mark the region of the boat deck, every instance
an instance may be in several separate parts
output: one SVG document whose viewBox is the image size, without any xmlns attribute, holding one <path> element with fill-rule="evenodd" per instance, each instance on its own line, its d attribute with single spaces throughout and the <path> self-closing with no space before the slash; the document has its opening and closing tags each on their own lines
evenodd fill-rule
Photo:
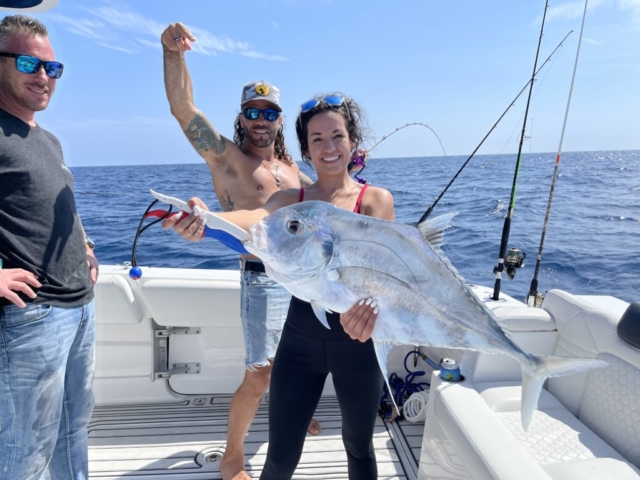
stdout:
<svg viewBox="0 0 640 480">
<path fill-rule="evenodd" d="M 118 478 L 137 479 L 220 480 L 219 462 L 225 443 L 230 395 L 193 397 L 183 402 L 156 404 L 139 404 L 95 407 L 89 429 L 89 460 L 90 478 L 105 480 Z M 347 460 L 341 438 L 341 421 L 336 398 L 323 397 L 314 416 L 320 421 L 323 431 L 319 436 L 308 435 L 300 462 L 293 479 L 347 479 Z M 417 474 L 424 424 L 412 424 L 404 421 L 388 424 L 378 418 L 374 438 L 379 474 L 379 478 L 391 480 L 400 479 L 414 480 Z M 268 444 L 268 397 L 264 397 L 245 442 L 246 468 L 252 477 L 258 478 L 263 468 Z"/>
</svg>

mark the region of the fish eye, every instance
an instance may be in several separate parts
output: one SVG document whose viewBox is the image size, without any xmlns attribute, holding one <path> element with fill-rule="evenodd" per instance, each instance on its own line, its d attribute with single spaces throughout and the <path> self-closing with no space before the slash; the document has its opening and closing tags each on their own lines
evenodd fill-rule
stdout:
<svg viewBox="0 0 640 480">
<path fill-rule="evenodd" d="M 300 222 L 296 220 L 292 220 L 287 223 L 287 228 L 289 232 L 295 235 L 302 233 L 303 228 L 301 223 Z"/>
</svg>

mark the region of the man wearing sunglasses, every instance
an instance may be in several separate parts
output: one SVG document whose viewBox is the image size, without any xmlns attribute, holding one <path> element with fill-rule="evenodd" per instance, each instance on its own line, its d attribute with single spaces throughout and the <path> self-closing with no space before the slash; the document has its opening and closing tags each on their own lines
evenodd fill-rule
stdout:
<svg viewBox="0 0 640 480">
<path fill-rule="evenodd" d="M 52 480 L 88 479 L 87 442 L 87 425 L 91 415 L 93 400 L 91 387 L 93 375 L 95 330 L 94 322 L 93 285 L 97 281 L 98 264 L 93 252 L 93 243 L 86 237 L 76 209 L 73 191 L 74 178 L 64 162 L 61 146 L 57 138 L 36 123 L 34 114 L 47 108 L 64 65 L 56 61 L 45 26 L 35 19 L 22 15 L 6 16 L 0 23 L 0 213 L 0 480 L 40 478 L 47 466 Z"/>
<path fill-rule="evenodd" d="M 176 23 L 169 26 L 160 37 L 163 45 L 165 87 L 172 113 L 179 123 L 192 145 L 209 166 L 216 195 L 224 211 L 259 208 L 279 189 L 298 188 L 312 183 L 300 170 L 287 152 L 284 140 L 279 90 L 271 83 L 260 81 L 247 84 L 242 89 L 240 111 L 235 120 L 235 133 L 232 141 L 222 136 L 194 105 L 191 82 L 184 56 L 196 39 L 184 25 Z M 237 480 L 250 478 L 244 468 L 244 452 L 243 443 L 261 399 L 269 384 L 272 363 L 286 316 L 290 299 L 288 292 L 266 276 L 264 266 L 257 258 L 246 255 L 241 257 L 242 283 L 242 321 L 246 351 L 246 367 L 245 376 L 230 405 L 227 445 L 221 465 L 223 480 Z M 202 238 L 203 228 L 200 217 L 189 216 L 179 221 L 166 220 L 162 227 L 174 228 L 182 237 L 194 242 Z M 319 433 L 321 427 L 314 419 L 309 427 L 310 433 Z"/>
</svg>

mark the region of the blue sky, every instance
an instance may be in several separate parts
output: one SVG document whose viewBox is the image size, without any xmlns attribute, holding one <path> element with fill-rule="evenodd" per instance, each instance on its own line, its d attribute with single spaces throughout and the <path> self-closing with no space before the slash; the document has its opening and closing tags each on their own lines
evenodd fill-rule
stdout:
<svg viewBox="0 0 640 480">
<path fill-rule="evenodd" d="M 69 166 L 85 166 L 200 162 L 169 112 L 163 85 L 160 34 L 169 23 L 180 21 L 190 27 L 199 40 L 187 59 L 194 85 L 196 105 L 224 135 L 231 136 L 242 84 L 257 79 L 269 80 L 281 88 L 288 145 L 297 160 L 299 156 L 293 125 L 299 104 L 320 92 L 341 91 L 355 98 L 366 111 L 371 129 L 371 142 L 409 122 L 425 122 L 437 132 L 449 156 L 469 154 L 531 76 L 544 0 L 441 1 L 405 0 L 399 2 L 338 0 L 132 0 L 128 1 L 62 0 L 53 11 L 34 15 L 48 25 L 58 59 L 66 65 L 50 107 L 36 119 L 62 140 Z M 640 149 L 639 121 L 640 101 L 640 0 L 591 0 L 564 147 L 565 151 Z M 557 150 L 578 39 L 583 1 L 551 1 L 540 58 L 542 62 L 569 30 L 575 30 L 557 56 L 540 74 L 534 93 L 525 152 L 553 152 Z M 442 152 L 436 138 L 426 128 L 413 126 L 396 133 L 371 153 L 373 157 L 441 156 Z M 526 99 L 524 95 L 478 153 L 515 153 Z"/>
</svg>

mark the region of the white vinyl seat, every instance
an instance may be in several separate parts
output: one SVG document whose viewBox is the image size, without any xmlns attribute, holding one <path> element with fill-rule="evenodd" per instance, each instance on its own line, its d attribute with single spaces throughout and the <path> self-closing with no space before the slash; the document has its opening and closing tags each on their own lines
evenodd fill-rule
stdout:
<svg viewBox="0 0 640 480">
<path fill-rule="evenodd" d="M 543 307 L 555 323 L 559 334 L 554 355 L 590 357 L 605 360 L 610 366 L 569 377 L 552 379 L 542 392 L 528 432 L 523 431 L 521 420 L 521 382 L 494 381 L 478 383 L 465 382 L 439 385 L 432 394 L 435 415 L 446 436 L 466 463 L 470 477 L 474 479 L 633 480 L 640 480 L 640 356 L 640 352 L 617 337 L 616 328 L 620 317 L 589 302 L 561 291 L 553 290 L 547 294 Z"/>
</svg>

